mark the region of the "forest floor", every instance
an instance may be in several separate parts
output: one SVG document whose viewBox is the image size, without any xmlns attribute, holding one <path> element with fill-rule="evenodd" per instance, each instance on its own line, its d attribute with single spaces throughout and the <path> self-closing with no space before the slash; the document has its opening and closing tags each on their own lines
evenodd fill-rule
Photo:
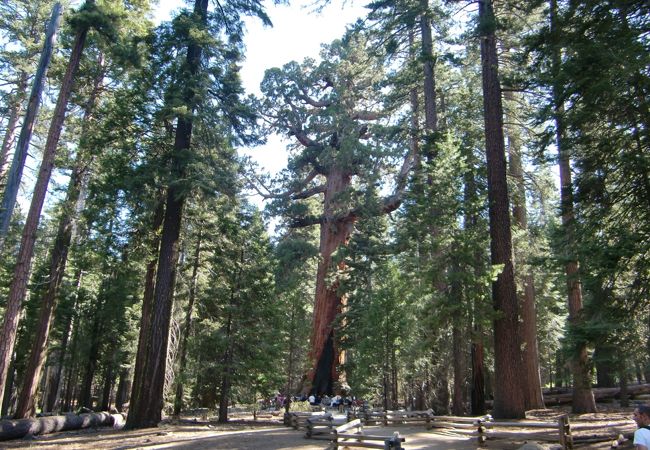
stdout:
<svg viewBox="0 0 650 450">
<path fill-rule="evenodd" d="M 198 450 L 217 449 L 240 450 L 314 450 L 327 448 L 328 442 L 306 439 L 303 430 L 298 431 L 283 425 L 280 418 L 276 419 L 252 421 L 252 417 L 238 417 L 227 424 L 219 424 L 215 422 L 187 419 L 179 423 L 163 422 L 156 428 L 128 431 L 103 428 L 69 431 L 11 441 L 0 442 L 0 449 L 20 449 L 29 448 L 43 450 L 94 449 L 102 450 L 153 449 L 194 449 Z M 476 439 L 458 435 L 448 431 L 429 431 L 423 426 L 388 425 L 388 427 L 374 426 L 365 426 L 363 433 L 391 437 L 396 430 L 407 439 L 403 448 L 411 450 L 472 450 L 478 448 Z M 634 431 L 634 424 L 630 419 L 632 408 L 606 408 L 602 412 L 571 417 L 571 424 L 600 425 L 624 434 Z M 559 408 L 533 411 L 529 415 L 531 419 L 551 421 L 564 411 Z M 501 440 L 489 441 L 481 448 L 496 449 L 516 449 L 525 442 L 511 443 Z M 579 449 L 610 449 L 610 442 L 576 445 Z M 623 449 L 632 447 L 629 441 L 617 448 Z M 558 445 L 546 445 L 538 448 L 557 449 Z"/>
</svg>

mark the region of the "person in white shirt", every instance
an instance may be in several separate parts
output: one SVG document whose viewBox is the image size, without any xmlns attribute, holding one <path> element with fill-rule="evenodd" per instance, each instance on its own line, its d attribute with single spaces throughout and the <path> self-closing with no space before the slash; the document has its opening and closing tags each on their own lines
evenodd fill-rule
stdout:
<svg viewBox="0 0 650 450">
<path fill-rule="evenodd" d="M 633 419 L 639 428 L 634 435 L 634 441 L 633 441 L 635 450 L 650 450 L 650 405 L 642 405 L 634 410 Z"/>
</svg>

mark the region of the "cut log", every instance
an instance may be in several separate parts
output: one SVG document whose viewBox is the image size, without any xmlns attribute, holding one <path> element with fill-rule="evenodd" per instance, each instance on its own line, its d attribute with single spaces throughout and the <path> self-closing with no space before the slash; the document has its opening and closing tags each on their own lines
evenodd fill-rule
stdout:
<svg viewBox="0 0 650 450">
<path fill-rule="evenodd" d="M 4 420 L 0 421 L 0 441 L 23 438 L 28 435 L 41 435 L 61 431 L 103 426 L 109 426 L 120 428 L 124 425 L 124 417 L 120 414 L 112 414 L 105 412 L 91 413 L 78 415 L 74 414 L 14 420 Z"/>
</svg>

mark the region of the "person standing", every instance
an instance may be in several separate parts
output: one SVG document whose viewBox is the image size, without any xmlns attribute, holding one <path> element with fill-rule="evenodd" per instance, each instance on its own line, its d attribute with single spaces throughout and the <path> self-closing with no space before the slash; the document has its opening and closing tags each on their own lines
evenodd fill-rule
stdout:
<svg viewBox="0 0 650 450">
<path fill-rule="evenodd" d="M 650 405 L 642 405 L 634 410 L 633 419 L 639 428 L 634 435 L 634 441 L 633 441 L 635 450 L 650 450 Z"/>
</svg>

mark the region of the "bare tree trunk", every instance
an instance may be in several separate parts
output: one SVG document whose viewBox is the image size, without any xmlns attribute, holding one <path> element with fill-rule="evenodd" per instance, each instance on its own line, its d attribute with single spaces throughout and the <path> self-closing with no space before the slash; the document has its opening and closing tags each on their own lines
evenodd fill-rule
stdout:
<svg viewBox="0 0 650 450">
<path fill-rule="evenodd" d="M 49 409 L 54 410 L 60 397 L 60 410 L 66 411 L 70 404 L 66 402 L 67 396 L 67 390 L 62 388 L 63 383 L 62 374 L 63 372 L 68 343 L 72 341 L 72 347 L 70 353 L 67 370 L 68 378 L 70 377 L 74 363 L 76 343 L 75 341 L 77 328 L 75 327 L 76 305 L 78 304 L 79 294 L 83 277 L 83 271 L 78 267 L 74 275 L 75 282 L 75 297 L 72 309 L 72 312 L 65 325 L 60 350 L 57 373 L 55 377 L 54 383 L 56 387 L 57 394 L 52 405 Z"/>
<path fill-rule="evenodd" d="M 189 300 L 187 308 L 179 352 L 179 364 L 174 405 L 174 415 L 179 415 L 183 406 L 183 385 L 185 382 L 184 376 L 186 367 L 187 345 L 188 339 L 191 333 L 192 323 L 192 312 L 196 295 L 198 272 L 200 262 L 200 258 L 202 239 L 202 229 L 200 223 L 193 263 L 189 294 Z"/>
<path fill-rule="evenodd" d="M 118 411 L 122 413 L 124 404 L 129 402 L 128 397 L 131 386 L 130 372 L 128 368 L 124 368 L 120 373 L 119 377 L 119 381 L 115 398 L 115 406 Z"/>
<path fill-rule="evenodd" d="M 582 294 L 578 262 L 575 256 L 575 242 L 573 192 L 569 150 L 566 146 L 564 135 L 563 108 L 559 87 L 555 81 L 553 88 L 554 98 L 556 133 L 556 144 L 558 149 L 561 192 L 561 216 L 566 242 L 565 247 L 569 253 L 565 267 L 567 281 L 569 322 L 572 327 L 580 327 L 583 321 L 582 314 Z M 575 344 L 571 361 L 571 367 L 573 378 L 573 399 L 572 408 L 574 413 L 585 413 L 596 412 L 596 405 L 591 386 L 591 376 L 587 351 L 587 342 L 579 339 Z M 557 35 L 557 5 L 556 0 L 550 0 L 550 21 L 552 35 Z M 552 64 L 552 69 L 556 76 L 559 71 L 561 62 L 560 50 L 556 44 Z"/>
<path fill-rule="evenodd" d="M 4 391 L 8 363 L 14 348 L 21 305 L 26 292 L 31 266 L 36 235 L 41 213 L 54 163 L 55 156 L 75 75 L 78 68 L 86 37 L 87 28 L 76 34 L 73 48 L 59 93 L 52 120 L 49 130 L 37 181 L 34 190 L 32 200 L 24 228 L 13 279 L 10 288 L 0 342 L 0 392 Z"/>
<path fill-rule="evenodd" d="M 650 383 L 650 312 L 647 312 L 647 335 L 648 337 L 646 343 L 646 350 L 647 348 L 645 359 L 645 366 L 644 375 L 646 383 Z"/>
<path fill-rule="evenodd" d="M 110 357 L 106 361 L 106 366 L 104 372 L 104 385 L 103 385 L 101 402 L 99 403 L 99 407 L 100 411 L 108 411 L 110 407 L 112 394 L 115 382 L 116 375 L 115 368 L 116 350 L 114 347 L 110 353 Z"/>
<path fill-rule="evenodd" d="M 482 415 L 486 413 L 484 378 L 483 361 L 484 363 L 484 350 L 483 345 L 480 339 L 476 339 L 471 345 L 472 377 L 471 406 L 471 414 L 475 416 Z"/>
<path fill-rule="evenodd" d="M 56 35 L 61 17 L 61 5 L 57 2 L 53 8 L 51 18 L 46 31 L 46 37 L 32 88 L 14 157 L 7 178 L 5 189 L 0 206 L 0 248 L 3 246 L 15 204 L 24 166 L 27 156 L 33 128 L 40 105 L 40 101 L 54 45 L 56 41 Z M 5 382 L 6 372 L 6 361 L 2 361 L 5 349 L 0 343 L 0 396 Z M 7 340 L 8 336 L 3 336 L 6 347 L 13 347 L 14 341 Z M 57 135 L 55 147 L 59 140 Z M 67 96 L 64 101 L 67 105 Z M 8 306 L 7 311 L 11 311 Z M 64 87 L 60 88 L 63 92 Z"/>
<path fill-rule="evenodd" d="M 479 18 L 481 34 L 481 49 L 487 164 L 488 172 L 488 190 L 491 248 L 491 261 L 493 265 L 502 267 L 501 271 L 492 285 L 493 306 L 499 316 L 494 321 L 495 359 L 495 375 L 494 416 L 500 418 L 525 418 L 525 406 L 522 381 L 524 374 L 522 370 L 521 340 L 519 334 L 519 310 L 515 284 L 510 216 L 506 172 L 505 148 L 503 130 L 503 113 L 500 84 L 498 76 L 498 63 L 495 30 L 496 26 L 492 0 L 479 0 Z"/>
<path fill-rule="evenodd" d="M 85 407 L 91 409 L 93 408 L 92 395 L 92 389 L 95 372 L 97 368 L 98 353 L 100 348 L 102 335 L 102 327 L 101 318 L 103 307 L 103 302 L 98 299 L 98 303 L 95 308 L 92 329 L 91 327 L 90 343 L 87 360 L 86 361 L 83 378 L 78 395 L 78 406 Z"/>
<path fill-rule="evenodd" d="M 436 89 L 435 78 L 435 60 L 433 52 L 432 25 L 432 21 L 427 0 L 420 0 L 421 15 L 420 18 L 420 29 L 422 41 L 422 53 L 424 77 L 425 124 L 425 129 L 428 133 L 437 131 Z M 429 155 L 431 151 L 429 144 L 426 151 Z"/>
<path fill-rule="evenodd" d="M 75 396 L 74 389 L 77 384 L 78 374 L 78 363 L 77 352 L 79 336 L 79 325 L 74 326 L 74 322 L 71 322 L 71 331 L 72 335 L 70 351 L 70 358 L 67 365 L 66 372 L 64 392 L 62 396 L 63 402 L 61 410 L 66 411 L 71 411 L 73 399 Z"/>
<path fill-rule="evenodd" d="M 7 174 L 9 154 L 14 142 L 16 133 L 18 126 L 18 122 L 27 88 L 27 74 L 23 71 L 21 71 L 17 84 L 17 88 L 9 107 L 9 116 L 5 133 L 0 151 L 0 180 L 4 181 Z"/>
<path fill-rule="evenodd" d="M 219 402 L 218 419 L 219 423 L 226 423 L 228 420 L 228 408 L 229 402 L 231 381 L 233 370 L 233 343 L 231 338 L 233 330 L 233 322 L 232 313 L 229 312 L 226 319 L 225 336 L 226 347 L 222 359 L 222 373 Z M 230 301 L 230 311 L 234 309 L 235 303 L 241 287 L 240 282 L 241 270 L 241 266 L 238 274 L 236 287 L 231 290 Z M 240 256 L 243 261 L 243 249 Z"/>
<path fill-rule="evenodd" d="M 285 413 L 289 413 L 291 404 L 293 383 L 294 361 L 295 360 L 296 334 L 297 323 L 296 322 L 295 303 L 292 301 L 291 313 L 290 317 L 288 341 L 289 345 L 288 353 L 287 372 L 287 382 L 285 390 L 285 395 L 287 399 L 285 406 Z"/>
<path fill-rule="evenodd" d="M 15 353 L 14 353 L 10 362 L 7 380 L 5 385 L 5 389 L 4 396 L 1 406 L 0 417 L 6 416 L 12 409 L 12 405 L 15 404 L 15 395 L 12 399 L 12 395 L 15 375 L 15 361 L 16 357 Z"/>
<path fill-rule="evenodd" d="M 178 244 L 186 194 L 174 184 L 168 187 L 161 239 L 152 310 L 150 331 L 141 371 L 133 375 L 142 381 L 138 385 L 139 395 L 133 395 L 127 420 L 127 428 L 142 428 L 156 426 L 161 418 L 165 381 L 168 341 L 178 256 Z M 178 117 L 172 160 L 172 175 L 179 180 L 184 179 L 191 142 L 193 120 L 190 114 Z M 186 63 L 190 78 L 199 74 L 202 48 L 196 43 L 188 45 Z M 196 94 L 193 88 L 186 86 L 182 101 L 191 113 L 195 110 Z M 194 11 L 204 24 L 207 20 L 208 0 L 195 0 Z"/>
<path fill-rule="evenodd" d="M 462 333 L 458 320 L 454 320 L 452 325 L 453 357 L 453 366 L 454 378 L 452 402 L 452 414 L 459 416 L 464 414 L 464 404 L 463 400 L 464 384 L 464 370 L 463 363 L 465 360 L 465 356 L 462 347 L 463 340 Z"/>
</svg>

